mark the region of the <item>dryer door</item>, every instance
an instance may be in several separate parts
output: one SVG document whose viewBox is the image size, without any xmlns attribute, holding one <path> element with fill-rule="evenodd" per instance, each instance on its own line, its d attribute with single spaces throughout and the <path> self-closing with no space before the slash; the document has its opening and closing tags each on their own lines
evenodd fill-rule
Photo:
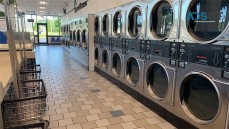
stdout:
<svg viewBox="0 0 229 129">
<path fill-rule="evenodd" d="M 147 71 L 146 79 L 147 85 L 149 91 L 153 97 L 159 99 L 163 99 L 166 95 L 168 91 L 169 88 L 168 79 L 169 81 L 167 71 L 165 69 L 161 64 L 157 63 L 154 63 L 150 65 Z"/>
<path fill-rule="evenodd" d="M 109 59 L 108 58 L 108 54 L 107 50 L 104 50 L 102 54 L 102 67 L 106 69 L 108 69 L 108 67 L 109 63 L 108 65 Z"/>
<path fill-rule="evenodd" d="M 217 117 L 220 108 L 218 107 L 220 106 L 219 99 L 219 94 L 217 88 L 210 78 L 204 74 L 194 73 L 195 74 L 190 74 L 184 78 L 184 79 L 181 84 L 180 89 L 180 100 L 183 107 L 183 108 L 189 117 L 194 118 L 201 121 L 209 121 Z"/>
<path fill-rule="evenodd" d="M 99 63 L 99 52 L 98 48 L 95 48 L 95 65 L 98 65 Z"/>
<path fill-rule="evenodd" d="M 140 67 L 138 62 L 136 58 L 132 57 L 131 57 L 127 60 L 126 69 L 126 76 L 129 83 L 135 85 L 138 83 L 140 75 Z"/>
<path fill-rule="evenodd" d="M 116 52 L 113 56 L 112 72 L 117 76 L 120 76 L 122 65 L 121 67 L 122 64 L 120 55 L 117 53 Z"/>
</svg>

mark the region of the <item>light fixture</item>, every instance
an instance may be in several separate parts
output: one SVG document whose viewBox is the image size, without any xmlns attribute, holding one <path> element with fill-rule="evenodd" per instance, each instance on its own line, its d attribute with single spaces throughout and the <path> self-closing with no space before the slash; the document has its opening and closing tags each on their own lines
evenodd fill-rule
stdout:
<svg viewBox="0 0 229 129">
<path fill-rule="evenodd" d="M 46 9 L 46 7 L 40 6 L 42 7 L 38 7 L 41 9 Z"/>
<path fill-rule="evenodd" d="M 44 1 L 40 1 L 41 6 L 42 5 L 46 5 L 48 3 Z"/>
</svg>

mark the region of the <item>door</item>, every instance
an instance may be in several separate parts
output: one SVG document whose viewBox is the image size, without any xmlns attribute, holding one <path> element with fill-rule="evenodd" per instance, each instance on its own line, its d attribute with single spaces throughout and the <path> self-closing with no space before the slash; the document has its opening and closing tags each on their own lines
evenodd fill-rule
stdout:
<svg viewBox="0 0 229 129">
<path fill-rule="evenodd" d="M 47 44 L 48 46 L 48 36 L 47 23 L 37 23 L 37 26 L 38 30 L 37 28 L 38 40 L 38 44 Z"/>
</svg>

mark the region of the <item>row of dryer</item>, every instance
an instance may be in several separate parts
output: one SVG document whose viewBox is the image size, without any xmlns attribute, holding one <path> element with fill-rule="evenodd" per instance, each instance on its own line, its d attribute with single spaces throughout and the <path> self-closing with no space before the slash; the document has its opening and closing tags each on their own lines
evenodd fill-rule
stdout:
<svg viewBox="0 0 229 129">
<path fill-rule="evenodd" d="M 228 43 L 229 39 L 228 34 L 228 14 L 229 1 L 219 0 L 188 0 L 184 1 L 178 0 L 138 0 L 128 4 L 95 14 L 95 23 L 94 27 L 95 33 L 95 68 L 103 71 L 132 89 L 146 97 L 175 115 L 189 122 L 198 128 L 205 129 L 229 129 L 229 50 Z"/>
<path fill-rule="evenodd" d="M 197 127 L 203 129 L 228 129 L 228 123 L 229 87 L 229 46 L 217 45 L 205 45 L 164 41 L 145 40 L 118 38 L 113 38 L 97 36 L 95 38 L 95 67 L 96 67 L 136 91 L 164 108 L 168 111 L 185 120 Z"/>
</svg>

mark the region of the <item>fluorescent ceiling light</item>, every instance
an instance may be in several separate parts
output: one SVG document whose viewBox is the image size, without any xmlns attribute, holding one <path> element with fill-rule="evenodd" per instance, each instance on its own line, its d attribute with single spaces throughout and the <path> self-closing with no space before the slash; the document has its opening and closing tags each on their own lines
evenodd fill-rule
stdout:
<svg viewBox="0 0 229 129">
<path fill-rule="evenodd" d="M 47 2 L 41 1 L 40 0 L 40 4 L 44 5 L 48 3 Z"/>
<path fill-rule="evenodd" d="M 38 7 L 41 9 L 46 9 L 46 7 Z"/>
</svg>

